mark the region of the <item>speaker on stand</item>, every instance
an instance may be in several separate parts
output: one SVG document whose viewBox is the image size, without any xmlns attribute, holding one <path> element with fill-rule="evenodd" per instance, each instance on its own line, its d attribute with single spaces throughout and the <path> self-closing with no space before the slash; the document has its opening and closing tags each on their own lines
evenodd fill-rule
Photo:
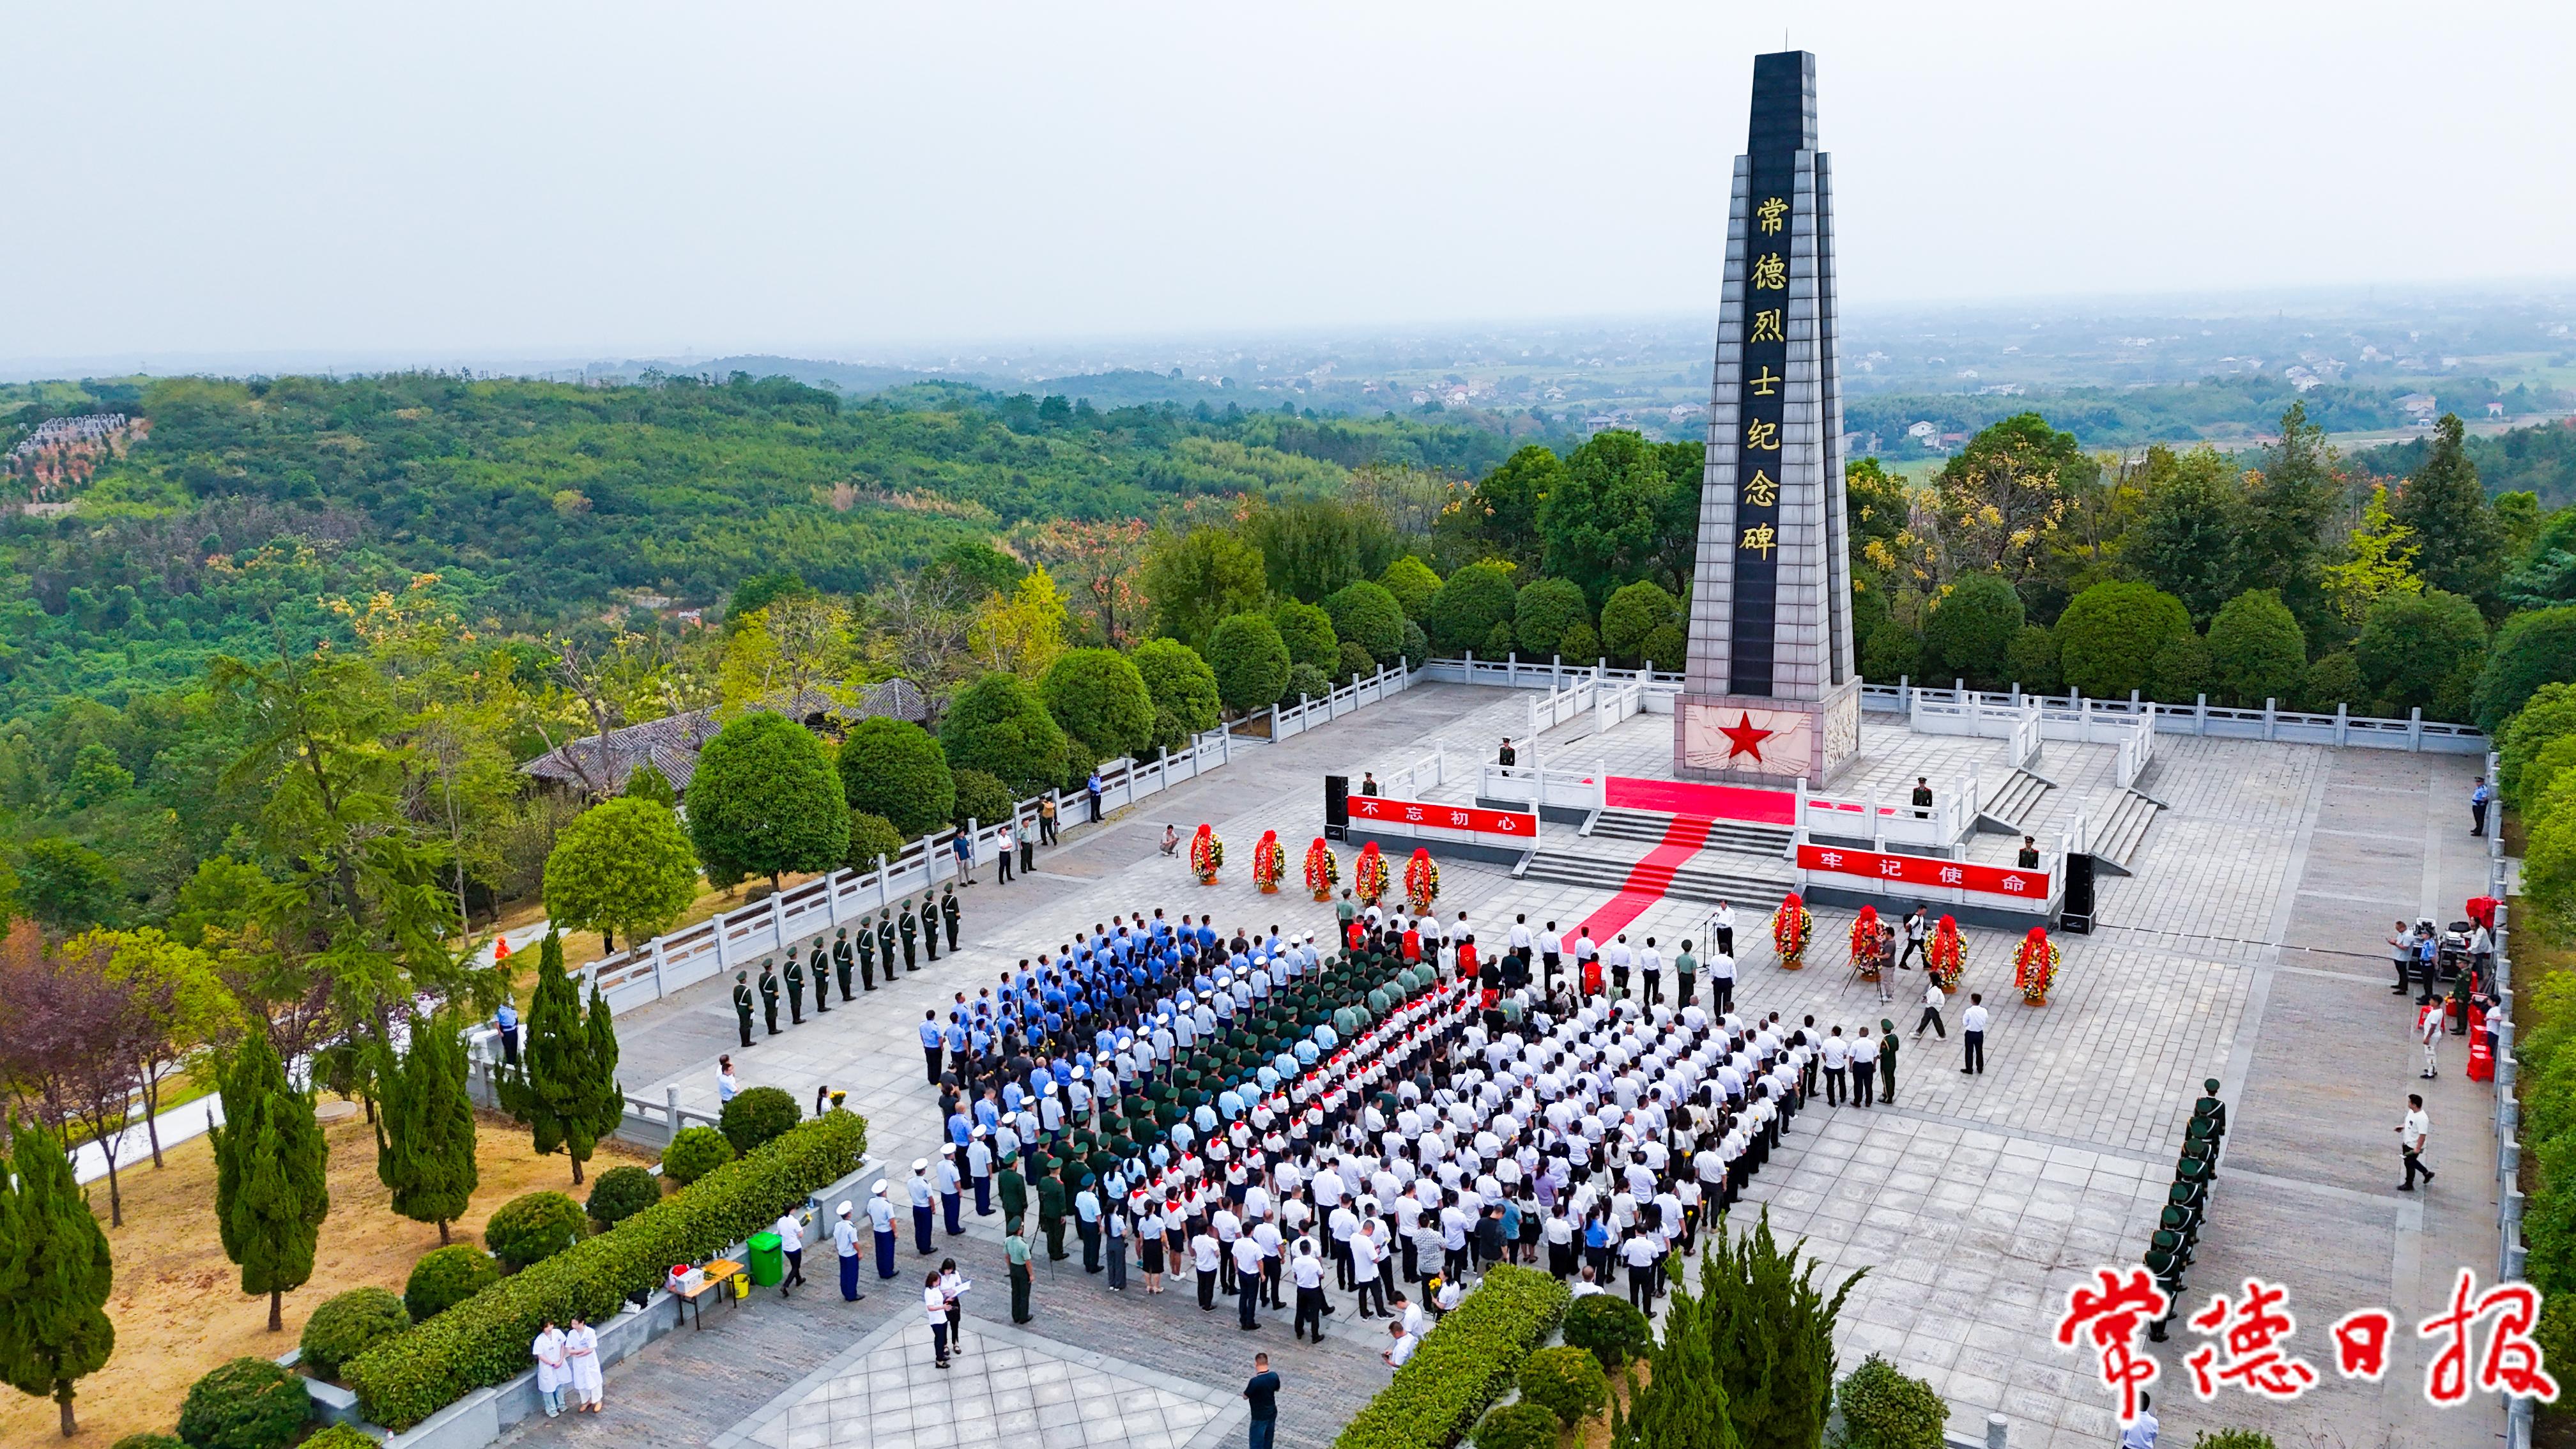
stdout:
<svg viewBox="0 0 2576 1449">
<path fill-rule="evenodd" d="M 2066 879 L 2061 912 L 2062 930 L 2076 934 L 2090 934 L 2094 924 L 2095 902 L 2095 856 L 2083 853 L 2070 853 L 2065 860 Z"/>
<path fill-rule="evenodd" d="M 1346 775 L 1333 774 L 1325 777 L 1324 809 L 1326 838 L 1338 841 L 1347 840 L 1349 782 Z"/>
</svg>

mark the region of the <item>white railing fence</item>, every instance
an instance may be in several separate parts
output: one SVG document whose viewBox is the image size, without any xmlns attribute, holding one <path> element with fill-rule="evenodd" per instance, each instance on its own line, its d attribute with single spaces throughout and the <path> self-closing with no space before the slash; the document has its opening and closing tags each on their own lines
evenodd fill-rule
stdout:
<svg viewBox="0 0 2576 1449">
<path fill-rule="evenodd" d="M 1270 712 L 1270 741 L 1277 742 L 1321 725 L 1410 687 L 1414 679 L 1401 660 L 1392 668 L 1381 667 L 1373 677 L 1352 676 L 1351 680 L 1320 698 L 1309 699 L 1294 707 L 1271 706 Z"/>
<path fill-rule="evenodd" d="M 2148 702 L 2144 716 L 2131 719 L 2118 744 L 2115 778 L 2116 788 L 2127 790 L 2133 786 L 2152 761 L 2158 708 L 2153 702 Z"/>
<path fill-rule="evenodd" d="M 1381 784 L 1385 793 L 1395 799 L 1422 800 L 1427 798 L 1427 791 L 1445 784 L 1446 774 L 1445 745 L 1436 743 L 1434 751 L 1409 764 L 1390 771 Z"/>
<path fill-rule="evenodd" d="M 1479 798 L 1522 804 L 1589 811 L 1605 809 L 1607 773 L 1604 769 L 1583 770 L 1529 765 L 1506 766 L 1487 764 L 1482 767 L 1478 790 Z"/>
</svg>

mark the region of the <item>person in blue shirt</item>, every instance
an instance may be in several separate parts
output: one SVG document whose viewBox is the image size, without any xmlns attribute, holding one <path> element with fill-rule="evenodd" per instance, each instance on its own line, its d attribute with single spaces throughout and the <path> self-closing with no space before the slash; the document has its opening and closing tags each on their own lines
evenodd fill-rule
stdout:
<svg viewBox="0 0 2576 1449">
<path fill-rule="evenodd" d="M 934 1087 L 939 1084 L 941 1059 L 944 1039 L 935 1011 L 925 1011 L 925 1017 L 919 1028 L 919 1039 L 926 1055 L 928 1083 Z"/>
<path fill-rule="evenodd" d="M 493 1023 L 499 1037 L 504 1066 L 515 1067 L 518 1063 L 519 1016 L 511 999 L 505 996 L 495 1012 Z"/>
<path fill-rule="evenodd" d="M 951 1142 L 962 1150 L 971 1139 L 972 1119 L 962 1107 L 958 1111 L 951 1113 L 947 1121 L 947 1134 Z"/>
<path fill-rule="evenodd" d="M 961 1013 L 952 1010 L 949 1015 L 949 1022 L 943 1034 L 945 1045 L 953 1059 L 962 1063 L 968 1035 Z"/>
</svg>

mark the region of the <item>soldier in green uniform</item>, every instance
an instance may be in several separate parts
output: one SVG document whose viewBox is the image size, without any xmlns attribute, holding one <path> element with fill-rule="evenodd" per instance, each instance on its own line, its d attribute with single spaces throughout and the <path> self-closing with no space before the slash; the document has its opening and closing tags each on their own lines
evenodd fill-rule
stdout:
<svg viewBox="0 0 2576 1449">
<path fill-rule="evenodd" d="M 1067 1205 L 1067 1196 L 1060 1176 L 1054 1172 L 1048 1172 L 1037 1180 L 1040 1226 L 1047 1240 L 1049 1261 L 1064 1261 L 1069 1256 L 1064 1246 L 1065 1213 Z"/>
<path fill-rule="evenodd" d="M 1878 1059 L 1882 1105 L 1893 1103 L 1898 1050 L 1897 1034 L 1891 1021 L 1883 1019 Z"/>
<path fill-rule="evenodd" d="M 881 911 L 877 919 L 876 936 L 879 947 L 878 956 L 882 963 L 885 975 L 889 984 L 895 977 L 896 931 L 892 914 Z"/>
<path fill-rule="evenodd" d="M 787 952 L 788 960 L 784 978 L 787 987 L 791 1014 L 791 1025 L 801 1025 L 805 980 L 805 971 L 801 958 L 791 949 Z"/>
<path fill-rule="evenodd" d="M 826 951 L 823 941 L 818 934 L 812 946 L 808 962 L 808 971 L 813 984 L 818 1015 L 828 1011 L 831 993 Z"/>
<path fill-rule="evenodd" d="M 837 928 L 832 954 L 840 991 L 845 1004 L 854 997 L 853 974 L 856 957 L 848 940 L 846 928 Z"/>
<path fill-rule="evenodd" d="M 949 951 L 953 954 L 959 949 L 959 934 L 962 909 L 953 892 L 953 886 L 942 886 L 941 910 L 944 921 Z"/>
<path fill-rule="evenodd" d="M 939 926 L 936 899 L 926 892 L 920 907 L 920 927 L 924 940 L 925 962 L 935 963 L 940 957 Z"/>
<path fill-rule="evenodd" d="M 1015 1217 L 1008 1221 L 1005 1248 L 1010 1287 L 1012 1323 L 1025 1325 L 1033 1320 L 1032 1304 L 1033 1276 L 1030 1247 L 1025 1235 L 1025 1226 L 1022 1219 Z"/>
<path fill-rule="evenodd" d="M 738 971 L 732 997 L 734 1008 L 737 1015 L 741 1046 L 746 1049 L 753 1044 L 752 1027 L 752 992 L 748 982 L 747 972 Z"/>
<path fill-rule="evenodd" d="M 767 1035 L 779 1035 L 778 1014 L 779 984 L 772 960 L 765 958 L 759 988 L 763 1003 Z"/>
<path fill-rule="evenodd" d="M 1014 1226 L 1024 1222 L 1028 1203 L 1028 1192 L 1026 1181 L 1021 1172 L 1018 1156 L 1014 1153 L 1005 1157 L 996 1176 L 996 1191 L 1005 1216 Z"/>
<path fill-rule="evenodd" d="M 901 939 L 906 972 L 918 971 L 919 967 L 916 944 L 919 928 L 914 915 L 912 902 L 907 898 L 902 907 L 897 928 Z M 891 974 L 891 956 L 889 956 L 889 971 Z"/>
<path fill-rule="evenodd" d="M 1674 962 L 1678 980 L 1677 1007 L 1687 1007 L 1695 1002 L 1695 983 L 1699 962 L 1692 950 L 1692 942 L 1685 938 Z"/>
</svg>

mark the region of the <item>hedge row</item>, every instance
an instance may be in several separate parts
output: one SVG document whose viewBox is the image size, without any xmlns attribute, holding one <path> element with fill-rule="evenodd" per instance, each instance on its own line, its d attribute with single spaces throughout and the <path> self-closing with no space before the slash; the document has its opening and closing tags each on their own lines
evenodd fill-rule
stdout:
<svg viewBox="0 0 2576 1449">
<path fill-rule="evenodd" d="M 344 1366 L 344 1378 L 368 1420 L 400 1432 L 477 1388 L 504 1382 L 530 1367 L 529 1345 L 545 1321 L 607 1320 L 629 1293 L 659 1288 L 671 1266 L 704 1258 L 770 1225 L 783 1211 L 856 1168 L 866 1148 L 866 1121 L 849 1112 L 833 1112 L 798 1126 L 754 1153 L 708 1173 L 684 1192 L 635 1214 L 612 1229 L 516 1273 L 400 1335 L 378 1342 Z"/>
<path fill-rule="evenodd" d="M 1446 1449 L 1456 1444 L 1487 1406 L 1512 1384 L 1525 1357 L 1555 1329 L 1569 1301 L 1568 1287 L 1543 1272 L 1501 1264 L 1424 1338 L 1407 1364 L 1340 1432 L 1336 1449 Z"/>
</svg>

